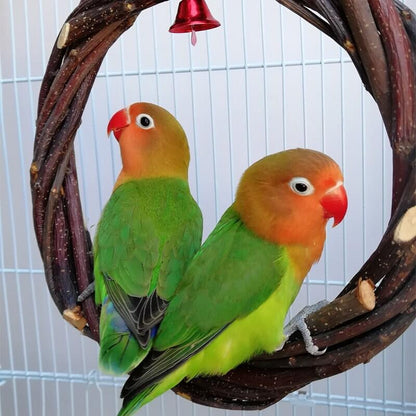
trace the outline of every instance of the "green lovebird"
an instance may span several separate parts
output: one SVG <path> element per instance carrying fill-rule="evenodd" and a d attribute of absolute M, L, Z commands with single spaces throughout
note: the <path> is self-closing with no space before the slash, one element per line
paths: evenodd
<path fill-rule="evenodd" d="M 347 207 L 347 198 L 340 169 L 332 159 L 320 152 L 302 149 L 292 149 L 265 157 L 248 168 L 241 178 L 234 202 L 226 211 L 215 228 L 194 257 L 168 306 L 149 353 L 143 362 L 132 371 L 122 390 L 123 406 L 118 415 L 126 416 L 185 379 L 189 379 L 201 375 L 222 375 L 257 354 L 274 352 L 285 342 L 284 322 L 287 312 L 312 264 L 320 258 L 325 239 L 327 219 L 334 218 L 334 226 L 343 220 Z"/>
<path fill-rule="evenodd" d="M 165 312 L 168 302 L 172 296 L 189 263 L 201 245 L 202 229 L 202 214 L 191 194 L 188 183 L 188 170 L 190 155 L 186 135 L 178 121 L 165 109 L 151 103 L 136 103 L 114 114 L 109 123 L 107 133 L 113 132 L 120 145 L 122 167 L 111 196 L 104 209 L 96 232 L 94 250 L 95 298 L 97 305 L 101 305 L 100 326 L 100 347 L 99 362 L 101 369 L 115 375 L 129 372 L 144 358 L 150 348 L 158 326 Z"/>

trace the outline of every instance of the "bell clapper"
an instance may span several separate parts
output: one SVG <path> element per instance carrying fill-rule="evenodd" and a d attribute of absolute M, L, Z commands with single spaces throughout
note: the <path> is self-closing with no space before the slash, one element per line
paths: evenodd
<path fill-rule="evenodd" d="M 192 30 L 191 35 L 191 43 L 194 47 L 195 46 L 197 42 L 197 38 L 195 30 Z"/>

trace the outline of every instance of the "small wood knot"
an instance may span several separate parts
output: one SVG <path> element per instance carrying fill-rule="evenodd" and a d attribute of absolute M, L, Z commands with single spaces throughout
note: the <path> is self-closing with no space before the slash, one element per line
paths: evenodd
<path fill-rule="evenodd" d="M 177 394 L 179 396 L 187 400 L 192 401 L 192 396 L 186 393 L 178 391 Z"/>
<path fill-rule="evenodd" d="M 401 14 L 404 19 L 410 21 L 412 17 L 410 12 L 406 11 L 408 10 L 404 10 L 400 12 L 402 13 Z"/>
<path fill-rule="evenodd" d="M 58 198 L 60 196 L 64 197 L 65 195 L 65 193 L 63 187 L 59 187 L 59 189 L 56 187 L 52 187 L 50 191 L 51 195 L 55 198 Z"/>
<path fill-rule="evenodd" d="M 134 4 L 130 3 L 126 3 L 125 6 L 126 11 L 130 12 L 134 10 L 136 9 L 134 8 L 136 8 Z"/>
<path fill-rule="evenodd" d="M 75 48 L 73 49 L 69 52 L 69 56 L 75 58 L 77 57 L 79 52 L 78 49 Z"/>
<path fill-rule="evenodd" d="M 36 182 L 38 178 L 38 174 L 39 170 L 38 166 L 36 162 L 32 162 L 31 166 L 30 167 L 30 174 L 32 178 L 33 181 Z"/>
<path fill-rule="evenodd" d="M 354 44 L 348 39 L 347 38 L 344 42 L 344 48 L 350 52 L 351 53 L 355 53 L 356 50 Z"/>
<path fill-rule="evenodd" d="M 294 357 L 289 357 L 288 363 L 290 363 L 288 364 L 292 366 L 296 365 L 297 360 L 296 357 L 292 356 Z"/>
<path fill-rule="evenodd" d="M 36 162 L 33 162 L 30 167 L 30 173 L 33 175 L 37 174 L 39 171 L 39 169 Z"/>

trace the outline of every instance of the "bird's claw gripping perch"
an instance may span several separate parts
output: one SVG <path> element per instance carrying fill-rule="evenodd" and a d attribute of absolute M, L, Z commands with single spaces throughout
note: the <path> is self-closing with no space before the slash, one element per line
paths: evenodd
<path fill-rule="evenodd" d="M 94 293 L 95 289 L 95 283 L 93 280 L 87 287 L 78 297 L 77 300 L 78 303 L 81 303 L 90 296 Z"/>
<path fill-rule="evenodd" d="M 326 352 L 326 348 L 321 350 L 314 344 L 308 327 L 305 320 L 310 314 L 315 312 L 323 307 L 328 304 L 328 301 L 324 300 L 313 305 L 307 306 L 302 309 L 295 317 L 290 320 L 288 324 L 284 328 L 284 333 L 286 341 L 295 331 L 299 330 L 303 338 L 305 345 L 306 351 L 312 355 L 321 355 Z"/>

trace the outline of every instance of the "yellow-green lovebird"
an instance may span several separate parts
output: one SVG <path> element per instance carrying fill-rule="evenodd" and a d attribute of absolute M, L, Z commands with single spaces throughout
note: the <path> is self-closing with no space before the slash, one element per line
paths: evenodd
<path fill-rule="evenodd" d="M 97 305 L 101 305 L 100 326 L 100 345 L 99 364 L 104 371 L 114 374 L 122 374 L 130 371 L 142 360 L 149 350 L 168 303 L 192 258 L 200 247 L 202 232 L 202 216 L 199 208 L 192 196 L 188 184 L 189 148 L 185 133 L 178 121 L 165 109 L 151 103 L 135 103 L 113 115 L 108 125 L 107 134 L 113 132 L 120 145 L 122 164 L 122 169 L 115 184 L 112 194 L 104 209 L 96 232 L 94 250 L 95 298 Z"/>
<path fill-rule="evenodd" d="M 287 312 L 312 264 L 320 258 L 325 239 L 327 219 L 334 218 L 334 226 L 342 221 L 347 209 L 347 198 L 340 169 L 332 159 L 320 152 L 302 149 L 292 149 L 265 157 L 248 168 L 243 175 L 237 189 L 235 201 L 226 211 L 215 228 L 195 255 L 168 306 L 149 353 L 142 363 L 132 371 L 122 390 L 123 407 L 118 415 L 128 415 L 185 379 L 189 379 L 200 375 L 221 375 L 257 354 L 274 352 L 285 341 L 284 322 Z"/>

